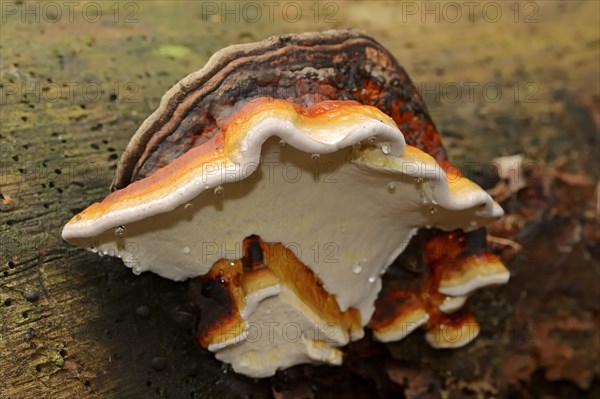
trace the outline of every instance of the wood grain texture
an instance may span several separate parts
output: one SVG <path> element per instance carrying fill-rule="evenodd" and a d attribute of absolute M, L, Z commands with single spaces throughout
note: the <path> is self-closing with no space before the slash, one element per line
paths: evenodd
<path fill-rule="evenodd" d="M 561 156 L 571 171 L 583 170 L 597 179 L 598 140 L 599 70 L 598 2 L 526 2 L 517 19 L 508 5 L 502 5 L 502 16 L 494 23 L 482 17 L 483 2 L 471 23 L 466 10 L 456 23 L 421 14 L 403 15 L 401 2 L 319 3 L 320 15 L 302 4 L 302 18 L 295 23 L 281 16 L 285 1 L 269 20 L 266 14 L 256 23 L 240 18 L 212 15 L 198 3 L 100 2 L 103 14 L 96 23 L 86 2 L 76 4 L 72 20 L 64 7 L 60 16 L 35 1 L 0 1 L 0 143 L 1 149 L 0 194 L 0 399 L 38 397 L 67 398 L 86 396 L 101 398 L 184 397 L 266 397 L 303 392 L 359 397 L 377 391 L 380 397 L 429 397 L 443 394 L 532 397 L 541 390 L 551 397 L 567 394 L 583 397 L 598 391 L 598 328 L 598 245 L 590 232 L 559 257 L 554 251 L 573 238 L 578 227 L 586 229 L 594 208 L 571 202 L 595 194 L 563 187 L 552 196 L 541 195 L 538 203 L 524 197 L 505 203 L 510 215 L 528 215 L 523 242 L 531 251 L 527 258 L 517 257 L 507 265 L 514 275 L 508 286 L 478 295 L 472 303 L 484 330 L 483 338 L 459 351 L 432 351 L 417 334 L 389 347 L 360 341 L 349 350 L 347 368 L 292 370 L 271 380 L 255 381 L 232 374 L 192 341 L 191 317 L 186 308 L 186 286 L 150 275 L 134 276 L 117 259 L 103 258 L 68 246 L 59 239 L 62 225 L 75 213 L 108 194 L 117 159 L 140 123 L 155 109 L 162 94 L 182 77 L 204 65 L 212 53 L 229 44 L 259 40 L 275 34 L 349 27 L 366 30 L 396 56 L 420 89 L 451 158 L 473 179 L 485 177 L 484 163 L 497 156 L 524 152 L 539 170 Z M 425 391 L 392 383 L 405 377 L 424 382 Z M 540 334 L 531 338 L 527 325 L 531 322 Z M 532 284 L 544 269 L 544 282 Z M 24 14 L 24 7 L 34 10 L 38 13 Z"/>

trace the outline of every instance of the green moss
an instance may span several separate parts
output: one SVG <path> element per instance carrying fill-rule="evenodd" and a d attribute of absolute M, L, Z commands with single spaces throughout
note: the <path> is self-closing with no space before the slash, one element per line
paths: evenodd
<path fill-rule="evenodd" d="M 153 53 L 160 56 L 168 58 L 177 59 L 185 58 L 184 57 L 190 53 L 190 49 L 184 46 L 176 45 L 161 45 L 154 50 Z"/>

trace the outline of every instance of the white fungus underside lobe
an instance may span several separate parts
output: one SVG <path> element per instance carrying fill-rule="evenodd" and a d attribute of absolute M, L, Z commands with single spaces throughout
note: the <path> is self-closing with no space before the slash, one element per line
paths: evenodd
<path fill-rule="evenodd" d="M 373 314 L 375 300 L 381 288 L 381 274 L 404 249 L 418 228 L 428 226 L 449 229 L 472 229 L 488 223 L 492 217 L 501 215 L 501 210 L 482 189 L 471 189 L 450 196 L 444 172 L 438 167 L 395 156 L 404 153 L 404 138 L 398 129 L 378 120 L 368 119 L 333 130 L 327 135 L 316 129 L 296 127 L 291 121 L 272 118 L 264 120 L 253 127 L 230 155 L 231 162 L 211 165 L 199 171 L 195 180 L 171 192 L 167 197 L 105 214 L 93 221 L 70 222 L 63 231 L 63 238 L 85 248 L 119 257 L 137 273 L 151 271 L 169 279 L 180 280 L 205 274 L 218 259 L 239 259 L 242 255 L 242 240 L 252 234 L 257 234 L 266 242 L 281 242 L 293 251 L 299 259 L 318 275 L 327 291 L 335 296 L 342 311 L 352 307 L 360 311 L 362 324 L 366 325 Z M 374 147 L 366 152 L 354 150 L 352 145 L 361 141 L 364 149 L 369 141 Z M 125 237 L 116 237 L 114 228 L 125 224 Z M 215 195 L 214 188 L 222 185 L 222 197 Z M 391 144 L 372 143 L 371 136 Z M 278 136 L 283 137 L 288 145 L 281 147 Z M 355 159 L 362 153 L 367 155 L 368 160 Z M 316 140 L 327 136 L 327 142 Z"/>
<path fill-rule="evenodd" d="M 328 323 L 318 317 L 303 304 L 301 300 L 289 289 L 282 287 L 281 292 L 277 295 L 264 299 L 246 321 L 246 328 L 244 336 L 236 343 L 231 339 L 229 345 L 221 346 L 216 352 L 217 359 L 231 364 L 236 372 L 256 378 L 272 376 L 279 369 L 287 368 L 298 364 L 315 362 L 340 365 L 342 361 L 341 352 L 334 347 L 346 345 L 350 338 L 349 333 L 343 330 L 337 325 Z"/>
<path fill-rule="evenodd" d="M 418 227 L 429 226 L 451 229 L 472 227 L 471 220 L 481 226 L 496 211 L 487 195 L 467 199 L 465 205 L 485 204 L 485 210 L 471 208 L 460 211 L 445 211 L 441 205 L 448 204 L 453 208 L 461 207 L 448 194 L 442 182 L 420 182 L 397 171 L 375 168 L 357 161 L 349 162 L 353 157 L 353 148 L 345 148 L 330 154 L 321 154 L 318 159 L 289 145 L 282 147 L 278 138 L 271 138 L 264 145 L 259 170 L 241 182 L 224 184 L 222 197 L 216 196 L 213 190 L 205 190 L 194 199 L 179 206 L 173 211 L 126 224 L 126 235 L 120 238 L 115 236 L 114 227 L 91 239 L 81 238 L 73 241 L 84 247 L 93 247 L 101 253 L 116 254 L 137 273 L 151 271 L 169 279 L 180 280 L 205 274 L 218 259 L 239 259 L 242 255 L 242 240 L 252 234 L 257 234 L 266 242 L 281 242 L 293 251 L 299 259 L 314 271 L 324 283 L 324 288 L 335 296 L 341 309 L 358 308 L 364 326 L 371 318 L 376 297 L 381 288 L 381 273 L 403 250 Z M 431 213 L 432 202 L 437 202 L 435 214 Z M 429 169 L 425 175 L 431 177 L 433 172 Z M 390 183 L 394 183 L 395 189 L 390 191 Z M 381 152 L 382 159 L 388 157 Z"/>
<path fill-rule="evenodd" d="M 399 329 L 384 332 L 380 331 L 375 331 L 374 335 L 376 339 L 382 342 L 393 342 L 398 341 L 403 339 L 418 328 L 425 324 L 430 318 L 429 314 L 425 313 L 421 318 L 414 318 L 409 321 L 403 321 Z"/>
<path fill-rule="evenodd" d="M 441 286 L 439 289 L 440 293 L 450 296 L 458 297 L 467 295 L 475 291 L 480 288 L 492 285 L 504 284 L 508 282 L 510 275 L 506 270 L 497 274 L 487 275 L 478 275 L 464 284 L 448 287 Z"/>
<path fill-rule="evenodd" d="M 453 297 L 448 295 L 444 300 L 439 306 L 439 310 L 447 314 L 450 314 L 460 309 L 466 302 L 468 298 L 468 295 L 458 296 Z"/>
<path fill-rule="evenodd" d="M 245 179 L 256 170 L 261 161 L 263 144 L 271 137 L 277 136 L 299 149 L 309 154 L 328 154 L 353 145 L 372 136 L 383 138 L 390 142 L 389 151 L 395 155 L 402 155 L 405 146 L 404 137 L 391 120 L 386 123 L 380 120 L 362 115 L 343 116 L 333 123 L 330 119 L 327 126 L 322 128 L 304 125 L 295 119 L 289 120 L 287 116 L 269 116 L 255 123 L 247 132 L 243 132 L 243 137 L 235 137 L 230 140 L 226 139 L 225 150 L 228 158 L 226 162 L 218 163 L 214 162 L 204 165 L 196 171 L 195 180 L 172 183 L 173 189 L 165 195 L 156 199 L 144 201 L 130 199 L 125 207 L 106 212 L 92 220 L 72 220 L 63 228 L 62 237 L 67 241 L 77 243 L 79 238 L 91 238 L 119 225 L 128 224 L 163 213 L 172 211 L 181 205 L 192 200 L 202 192 L 228 182 L 237 182 Z"/>

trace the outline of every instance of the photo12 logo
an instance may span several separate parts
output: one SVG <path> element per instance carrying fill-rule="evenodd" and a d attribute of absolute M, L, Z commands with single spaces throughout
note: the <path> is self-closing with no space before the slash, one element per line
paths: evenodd
<path fill-rule="evenodd" d="M 539 6 L 536 2 L 530 1 L 525 2 L 465 1 L 460 2 L 448 1 L 403 1 L 399 3 L 400 9 L 399 21 L 405 23 L 413 21 L 417 21 L 423 23 L 452 23 L 467 22 L 471 23 L 481 21 L 488 23 L 497 23 L 504 19 L 517 23 L 539 23 L 537 17 L 539 10 Z"/>
<path fill-rule="evenodd" d="M 139 85 L 134 82 L 113 82 L 109 83 L 85 82 L 47 82 L 31 81 L 23 82 L 4 82 L 0 87 L 0 104 L 4 105 L 8 104 L 23 103 L 39 103 L 43 102 L 48 103 L 67 102 L 72 104 L 84 102 L 85 103 L 93 103 L 105 101 L 110 101 L 123 104 L 128 103 L 139 103 Z"/>
<path fill-rule="evenodd" d="M 536 82 L 496 82 L 492 81 L 488 82 L 463 81 L 461 82 L 442 82 L 424 83 L 417 86 L 426 104 L 437 103 L 457 103 L 461 102 L 476 103 L 497 103 L 504 99 L 516 103 L 537 103 L 540 101 L 538 97 L 539 87 Z"/>
<path fill-rule="evenodd" d="M 130 1 L 126 2 L 106 1 L 30 1 L 14 2 L 0 1 L 0 20 L 4 23 L 11 21 L 18 21 L 24 23 L 63 23 L 67 22 L 71 23 L 81 19 L 88 23 L 97 23 L 101 21 L 117 23 L 131 24 L 140 22 L 136 17 L 139 10 L 139 6 L 137 2 Z"/>
<path fill-rule="evenodd" d="M 339 11 L 339 5 L 335 2 L 321 2 L 267 1 L 263 2 L 241 1 L 226 2 L 206 1 L 201 1 L 201 13 L 203 22 L 238 23 L 242 22 L 247 23 L 271 23 L 281 21 L 289 23 L 295 23 L 301 20 L 311 21 L 317 23 L 334 24 L 339 22 L 337 15 Z"/>

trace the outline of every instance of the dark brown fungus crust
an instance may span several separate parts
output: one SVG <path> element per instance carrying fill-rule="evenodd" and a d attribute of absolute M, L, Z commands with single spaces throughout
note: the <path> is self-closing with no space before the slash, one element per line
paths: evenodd
<path fill-rule="evenodd" d="M 252 235 L 245 238 L 243 245 L 245 249 L 245 252 L 242 261 L 243 268 L 245 272 L 249 272 L 253 270 L 264 266 L 264 255 L 262 250 L 260 237 L 256 235 Z"/>
<path fill-rule="evenodd" d="M 188 290 L 188 295 L 191 303 L 198 312 L 195 324 L 195 330 L 198 340 L 203 346 L 207 347 L 208 343 L 206 341 L 209 337 L 217 333 L 222 327 L 231 326 L 235 328 L 241 321 L 239 314 L 238 306 L 233 295 L 235 287 L 239 287 L 239 277 L 231 273 L 223 273 L 217 268 L 213 268 L 210 273 L 192 280 L 190 282 Z"/>
<path fill-rule="evenodd" d="M 428 153 L 441 163 L 447 160 L 439 135 L 415 86 L 397 60 L 380 44 L 368 35 L 356 30 L 338 30 L 322 32 L 277 36 L 255 43 L 232 46 L 218 52 L 203 69 L 190 75 L 178 84 L 179 89 L 168 93 L 158 109 L 135 134 L 121 158 L 111 190 L 123 188 L 132 182 L 150 175 L 190 149 L 211 139 L 218 133 L 231 115 L 252 99 L 259 97 L 281 98 L 303 106 L 309 106 L 325 100 L 355 100 L 363 104 L 373 105 L 392 117 L 404 135 L 407 143 Z"/>

